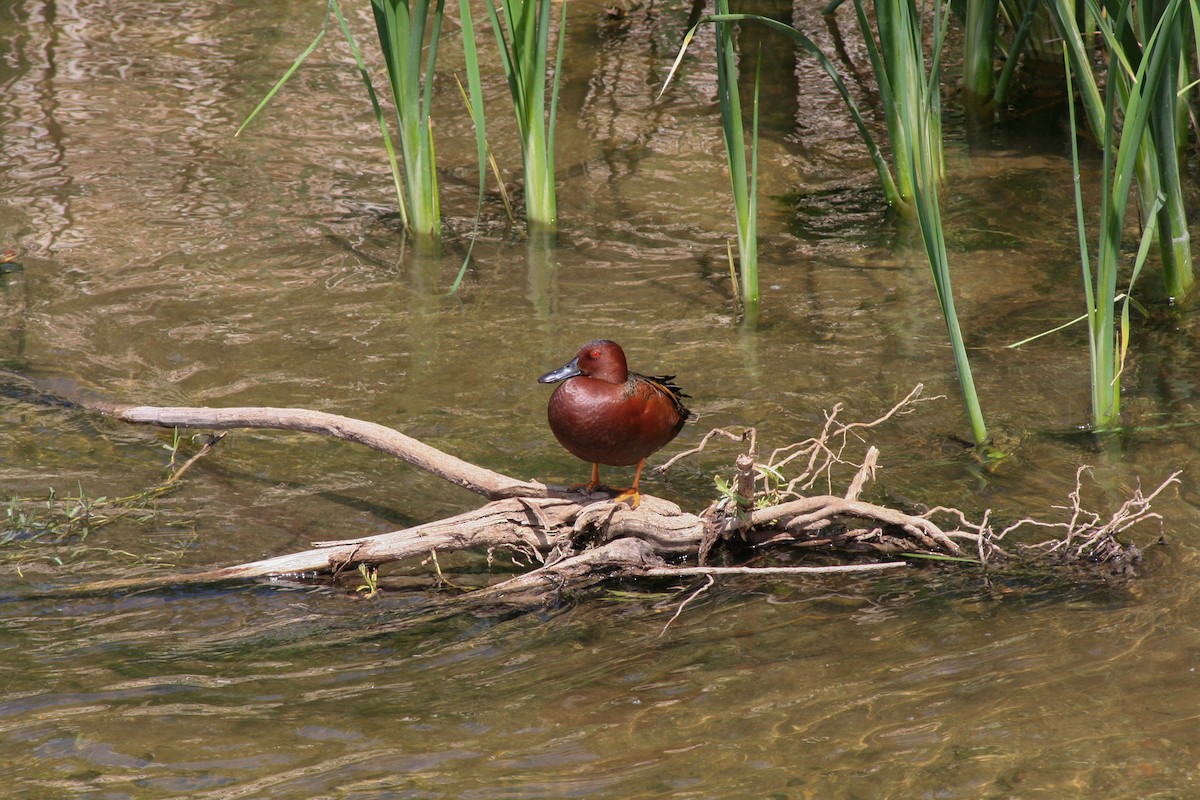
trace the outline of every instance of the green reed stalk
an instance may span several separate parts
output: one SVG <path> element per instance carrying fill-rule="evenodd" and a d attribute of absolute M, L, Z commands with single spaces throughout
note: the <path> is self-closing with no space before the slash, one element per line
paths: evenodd
<path fill-rule="evenodd" d="M 557 228 L 554 147 L 558 95 L 565 36 L 566 2 L 562 2 L 558 26 L 558 43 L 548 113 L 546 107 L 547 64 L 552 0 L 487 0 L 486 5 L 498 45 L 514 108 L 522 144 L 526 213 L 531 230 L 551 232 Z M 503 12 L 503 24 L 496 6 Z"/>
<path fill-rule="evenodd" d="M 883 54 L 876 53 L 873 41 L 869 46 L 881 93 L 887 94 L 884 100 L 898 185 L 908 188 L 932 274 L 937 296 L 949 336 L 963 399 L 976 446 L 984 446 L 989 439 L 955 307 L 938 191 L 944 176 L 940 98 L 940 56 L 945 39 L 949 15 L 942 4 L 934 5 L 932 57 L 928 70 L 925 65 L 922 18 L 913 0 L 876 0 L 875 11 Z M 854 2 L 868 42 L 871 38 L 861 0 Z"/>
<path fill-rule="evenodd" d="M 902 212 L 912 213 L 916 176 L 926 170 L 940 182 L 944 173 L 942 147 L 939 74 L 937 65 L 949 18 L 939 1 L 935 6 L 934 65 L 927 73 L 924 56 L 922 19 L 914 0 L 875 0 L 875 15 L 879 31 L 879 46 L 876 45 L 862 0 L 854 0 L 856 13 L 879 88 L 892 149 L 892 158 L 901 202 L 897 206 Z"/>
<path fill-rule="evenodd" d="M 1098 430 L 1110 429 L 1118 424 L 1120 411 L 1120 377 L 1129 341 L 1129 295 L 1146 259 L 1163 199 L 1157 195 L 1145 217 L 1146 223 L 1121 312 L 1119 329 L 1116 320 L 1117 285 L 1125 218 L 1140 151 L 1144 151 L 1156 94 L 1162 90 L 1166 63 L 1176 57 L 1162 32 L 1177 24 L 1181 0 L 1170 0 L 1146 44 L 1132 81 L 1124 82 L 1120 73 L 1128 63 L 1117 34 L 1126 18 L 1124 11 L 1114 21 L 1093 10 L 1109 50 L 1103 124 L 1103 158 L 1098 247 L 1094 268 L 1088 253 L 1075 136 L 1071 137 L 1075 179 L 1076 207 L 1089 333 L 1093 427 Z M 1076 63 L 1069 41 L 1064 48 L 1072 132 L 1076 130 L 1072 77 L 1091 73 L 1087 66 Z M 1123 111 L 1119 138 L 1115 122 L 1123 98 Z"/>
<path fill-rule="evenodd" d="M 747 166 L 743 118 L 737 75 L 737 57 L 733 39 L 733 22 L 716 22 L 718 93 L 724 140 L 735 208 L 738 236 L 740 302 L 747 322 L 754 324 L 759 317 L 760 301 L 758 274 L 757 220 L 757 166 L 759 73 L 756 69 L 752 122 L 751 157 Z M 728 0 L 716 0 L 717 15 L 728 14 Z"/>
<path fill-rule="evenodd" d="M 399 208 L 405 228 L 425 241 L 434 241 L 440 234 L 440 214 L 431 117 L 432 77 L 443 10 L 444 0 L 438 0 L 430 15 L 430 2 L 402 0 L 372 0 L 376 27 L 388 72 L 400 133 L 402 161 L 397 158 L 392 137 L 365 63 L 351 33 L 337 0 L 328 0 L 325 18 L 316 37 L 260 102 L 238 129 L 239 134 L 272 99 L 322 40 L 327 30 L 330 14 L 336 16 L 368 93 L 388 159 Z M 422 85 L 421 59 L 429 19 L 432 23 L 424 72 L 426 79 Z"/>
<path fill-rule="evenodd" d="M 974 440 L 980 447 L 987 443 L 988 435 L 954 305 L 938 193 L 943 171 L 940 96 L 940 54 L 947 30 L 948 17 L 939 3 L 935 16 L 934 57 L 926 75 L 921 18 L 913 0 L 878 0 L 876 7 L 886 59 L 875 42 L 861 0 L 854 1 L 884 104 L 896 173 L 896 179 L 868 130 L 862 116 L 831 61 L 807 36 L 789 25 L 762 16 L 743 14 L 720 14 L 704 17 L 688 32 L 664 84 L 664 90 L 676 72 L 699 24 L 750 20 L 785 33 L 818 60 L 845 101 L 875 164 L 886 196 L 894 206 L 917 217 L 939 301 L 950 337 L 955 363 Z"/>
<path fill-rule="evenodd" d="M 752 14 L 718 14 L 703 17 L 687 32 L 665 80 L 660 95 L 664 93 L 678 70 L 690 44 L 701 25 L 727 22 L 750 21 L 767 26 L 788 36 L 800 47 L 814 57 L 832 81 L 835 88 L 846 105 L 876 169 L 884 195 L 890 204 L 898 205 L 902 202 L 889 166 L 880 148 L 872 136 L 865 119 L 833 63 L 815 43 L 801 31 L 778 20 Z"/>
<path fill-rule="evenodd" d="M 995 47 L 995 34 L 999 0 L 966 0 L 964 11 L 963 64 L 963 80 L 964 102 L 969 107 L 979 108 L 989 104 L 992 100 L 995 83 L 993 51 Z"/>
<path fill-rule="evenodd" d="M 966 0 L 961 9 L 964 31 L 962 50 L 963 54 L 963 85 L 964 107 L 979 112 L 989 112 L 1006 102 L 1009 86 L 1022 54 L 1029 50 L 1031 55 L 1030 36 L 1037 20 L 1045 25 L 1045 12 L 1037 13 L 1042 6 L 1041 0 Z M 1006 54 L 999 76 L 995 74 L 994 54 L 997 50 Z M 1014 32 L 1008 42 L 999 34 L 1002 23 Z"/>
<path fill-rule="evenodd" d="M 1155 208 L 1165 291 L 1172 298 L 1184 298 L 1194 284 L 1186 204 L 1178 165 L 1178 120 L 1187 105 L 1187 93 L 1181 94 L 1179 65 L 1183 57 L 1182 4 L 1176 0 L 1156 0 L 1135 5 L 1126 0 L 1103 10 L 1092 0 L 1086 0 L 1093 26 L 1103 38 L 1109 55 L 1105 86 L 1111 89 L 1120 114 L 1108 115 L 1090 57 L 1078 25 L 1071 0 L 1054 0 L 1053 10 L 1063 35 L 1073 75 L 1080 88 L 1090 129 L 1103 142 L 1114 119 L 1122 119 L 1122 143 L 1132 129 L 1139 145 L 1133 158 L 1143 219 L 1147 221 Z M 1131 129 L 1128 124 L 1135 95 L 1144 106 L 1146 125 Z M 1153 55 L 1156 67 L 1150 74 L 1156 86 L 1142 86 L 1135 76 Z"/>
<path fill-rule="evenodd" d="M 1065 46 L 1069 55 L 1070 64 L 1075 68 L 1075 84 L 1081 98 L 1089 126 L 1098 139 L 1103 138 L 1105 125 L 1104 101 L 1100 89 L 1100 85 L 1091 67 L 1090 56 L 1075 15 L 1075 0 L 1047 0 L 1057 23 Z"/>
<path fill-rule="evenodd" d="M 456 81 L 475 130 L 478 179 L 477 207 L 471 239 L 463 263 L 447 294 L 454 294 L 460 288 L 476 242 L 485 196 L 487 162 L 490 155 L 487 145 L 481 74 L 475 40 L 474 23 L 469 0 L 459 0 L 459 7 L 463 41 L 464 66 L 469 88 L 464 91 L 461 81 Z M 511 212 L 498 169 L 496 175 L 505 206 L 511 219 Z"/>
<path fill-rule="evenodd" d="M 403 159 L 404 183 L 407 199 L 407 226 L 416 236 L 432 239 L 440 235 L 440 208 L 431 115 L 434 67 L 445 0 L 437 0 L 433 5 L 427 0 L 372 0 L 372 9 L 380 45 L 387 70 L 396 113 Z M 430 31 L 426 45 L 426 28 Z"/>
<path fill-rule="evenodd" d="M 1186 63 L 1183 57 L 1184 28 L 1181 19 L 1162 29 L 1157 47 L 1163 48 L 1163 71 L 1156 88 L 1149 118 L 1149 138 L 1157 164 L 1158 181 L 1155 186 L 1164 196 L 1164 202 L 1159 210 L 1158 228 L 1165 289 L 1169 297 L 1182 298 L 1187 296 L 1193 284 L 1192 262 L 1187 210 L 1180 171 L 1180 146 L 1177 123 L 1182 109 L 1187 109 L 1187 93 L 1180 95 L 1180 74 L 1186 74 Z M 1168 10 L 1168 0 L 1152 0 L 1137 5 L 1141 31 L 1152 30 Z"/>
<path fill-rule="evenodd" d="M 1022 9 L 1019 3 L 1012 3 L 1014 11 L 1019 12 L 1020 22 L 1016 24 L 1014 35 L 1005 50 L 1007 56 L 996 80 L 992 102 L 995 107 L 1007 102 L 1009 88 L 1022 54 L 1028 50 L 1035 23 L 1045 23 L 1046 12 L 1037 13 L 1044 7 L 1040 0 L 1029 0 Z M 1002 5 L 1006 20 L 1015 19 L 1017 15 Z"/>
<path fill-rule="evenodd" d="M 964 403 L 976 447 L 985 446 L 989 438 L 955 307 L 938 191 L 944 176 L 941 118 L 940 78 L 940 57 L 950 21 L 945 2 L 934 3 L 932 57 L 927 69 L 925 61 L 923 20 L 914 0 L 876 0 L 874 6 L 880 41 L 877 47 L 862 0 L 855 0 L 855 8 L 883 103 L 900 200 L 897 206 L 902 212 L 916 215 L 941 310 L 947 328 Z"/>

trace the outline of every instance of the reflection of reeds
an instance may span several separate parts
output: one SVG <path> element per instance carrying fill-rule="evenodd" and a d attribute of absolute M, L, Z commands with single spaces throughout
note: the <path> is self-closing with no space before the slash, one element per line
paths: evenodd
<path fill-rule="evenodd" d="M 565 36 L 566 3 L 562 2 L 559 20 L 558 45 L 548 113 L 546 107 L 547 62 L 549 41 L 551 0 L 488 0 L 486 5 L 498 45 L 514 108 L 521 138 L 524 173 L 525 206 L 530 230 L 553 231 L 557 225 L 554 148 L 558 91 Z"/>
<path fill-rule="evenodd" d="M 1124 222 L 1136 170 L 1140 183 L 1162 160 L 1154 155 L 1152 120 L 1156 114 L 1169 114 L 1173 126 L 1177 77 L 1173 68 L 1178 65 L 1181 51 L 1176 34 L 1181 23 L 1181 0 L 1158 5 L 1159 17 L 1141 16 L 1142 32 L 1153 31 L 1143 44 L 1131 37 L 1134 29 L 1128 4 L 1116 17 L 1105 17 L 1089 2 L 1109 52 L 1102 118 L 1097 121 L 1089 114 L 1090 125 L 1101 134 L 1103 152 L 1098 242 L 1094 266 L 1088 248 L 1075 137 L 1072 142 L 1079 244 L 1088 319 L 1093 425 L 1098 429 L 1111 428 L 1118 423 L 1120 407 L 1120 377 L 1129 340 L 1129 290 L 1124 293 L 1118 328 L 1116 317 L 1117 286 Z M 1145 226 L 1129 282 L 1131 290 L 1147 257 L 1155 229 L 1165 218 L 1158 213 L 1165 200 L 1157 184 L 1141 185 Z M 1097 84 L 1089 61 L 1079 59 L 1080 48 L 1070 46 L 1071 35 L 1064 47 L 1072 133 L 1076 128 L 1073 92 L 1076 80 L 1085 84 L 1084 99 Z M 1119 134 L 1117 130 L 1118 111 L 1121 121 Z M 1190 285 L 1190 255 L 1187 278 Z"/>

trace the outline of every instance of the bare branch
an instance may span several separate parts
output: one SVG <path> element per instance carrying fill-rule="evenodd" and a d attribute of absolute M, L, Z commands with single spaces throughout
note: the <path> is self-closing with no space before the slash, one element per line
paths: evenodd
<path fill-rule="evenodd" d="M 723 436 L 731 440 L 739 442 L 744 441 L 749 438 L 751 442 L 751 447 L 753 451 L 756 432 L 754 428 L 748 428 L 739 434 L 723 429 L 711 429 L 696 447 L 677 454 L 659 467 L 655 468 L 659 473 L 664 472 L 671 466 L 678 461 L 704 451 L 709 441 L 715 436 Z"/>
<path fill-rule="evenodd" d="M 122 421 L 155 426 L 220 430 L 239 428 L 262 428 L 311 432 L 359 443 L 401 459 L 423 470 L 490 499 L 517 497 L 546 497 L 556 494 L 543 484 L 519 481 L 459 459 L 385 426 L 338 415 L 304 409 L 257 407 L 235 408 L 159 407 L 91 403 L 93 409 Z"/>
<path fill-rule="evenodd" d="M 708 573 L 706 584 L 695 591 L 679 605 L 675 612 L 662 629 L 659 634 L 659 638 L 665 635 L 671 624 L 679 617 L 686 606 L 714 585 L 715 579 L 712 573 Z"/>
<path fill-rule="evenodd" d="M 728 575 L 760 575 L 765 574 L 788 575 L 825 575 L 851 573 L 862 573 L 883 571 L 909 566 L 908 562 L 891 561 L 878 563 L 862 564 L 836 565 L 813 567 L 712 567 L 707 566 L 697 567 L 654 567 L 644 570 L 642 574 L 651 577 L 679 577 L 695 575 L 723 576 Z"/>

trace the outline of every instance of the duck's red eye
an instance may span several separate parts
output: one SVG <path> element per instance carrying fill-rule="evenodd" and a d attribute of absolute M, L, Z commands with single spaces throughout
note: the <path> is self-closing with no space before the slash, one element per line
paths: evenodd
<path fill-rule="evenodd" d="M 598 350 L 594 350 L 589 354 L 591 358 L 596 359 L 600 358 L 602 352 Z"/>

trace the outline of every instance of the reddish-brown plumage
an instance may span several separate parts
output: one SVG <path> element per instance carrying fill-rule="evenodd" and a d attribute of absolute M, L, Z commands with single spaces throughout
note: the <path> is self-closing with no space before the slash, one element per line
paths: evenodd
<path fill-rule="evenodd" d="M 592 491 L 598 482 L 598 464 L 617 466 L 637 465 L 633 487 L 617 499 L 632 498 L 634 508 L 640 500 L 637 489 L 644 460 L 672 440 L 692 415 L 682 404 L 683 392 L 672 383 L 674 376 L 649 377 L 628 371 L 625 355 L 620 345 L 608 340 L 595 340 L 583 346 L 572 360 L 562 367 L 540 377 L 542 383 L 561 383 L 550 398 L 547 414 L 551 429 L 558 441 L 572 454 L 593 464 L 592 480 L 587 487 Z"/>

